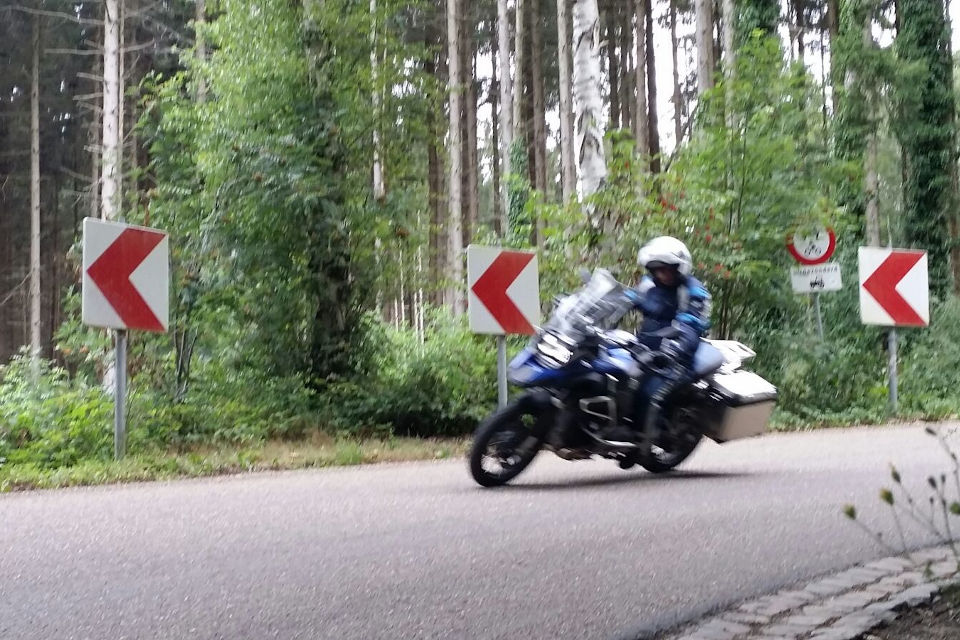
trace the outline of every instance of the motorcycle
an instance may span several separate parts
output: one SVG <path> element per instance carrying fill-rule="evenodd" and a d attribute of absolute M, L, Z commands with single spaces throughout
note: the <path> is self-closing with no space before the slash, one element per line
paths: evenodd
<path fill-rule="evenodd" d="M 701 339 L 690 368 L 678 369 L 645 346 L 639 337 L 616 326 L 636 306 L 640 293 L 619 283 L 607 270 L 599 269 L 584 276 L 585 284 L 577 293 L 559 299 L 550 318 L 508 366 L 508 381 L 526 391 L 482 422 L 475 431 L 469 459 L 471 474 L 477 483 L 486 487 L 504 485 L 521 473 L 542 449 L 548 450 L 567 460 L 582 460 L 597 456 L 615 460 L 625 469 L 637 464 L 655 474 L 670 471 L 687 459 L 705 436 L 719 443 L 763 434 L 778 398 L 775 386 L 741 366 L 756 355 L 750 348 L 736 341 Z M 685 374 L 659 411 L 654 425 L 633 425 L 634 396 L 648 374 L 676 375 L 679 370 Z M 606 440 L 604 431 L 617 424 L 631 427 L 637 435 L 635 443 Z M 651 335 L 661 338 L 674 338 L 680 333 L 672 326 Z"/>

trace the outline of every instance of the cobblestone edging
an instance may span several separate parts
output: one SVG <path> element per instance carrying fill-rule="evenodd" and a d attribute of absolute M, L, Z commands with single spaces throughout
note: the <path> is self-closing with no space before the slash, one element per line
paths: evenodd
<path fill-rule="evenodd" d="M 930 602 L 943 586 L 960 581 L 957 561 L 948 547 L 936 547 L 911 554 L 910 558 L 892 557 L 857 566 L 843 572 L 816 580 L 801 588 L 785 590 L 740 604 L 735 608 L 697 623 L 677 633 L 667 636 L 667 640 L 855 640 L 878 625 L 892 621 L 900 611 Z"/>

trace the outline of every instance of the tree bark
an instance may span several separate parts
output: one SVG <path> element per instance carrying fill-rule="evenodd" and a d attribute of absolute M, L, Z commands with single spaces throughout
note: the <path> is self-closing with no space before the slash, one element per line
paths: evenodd
<path fill-rule="evenodd" d="M 507 179 L 503 179 L 497 195 L 500 199 L 500 215 L 499 222 L 502 236 L 509 231 L 508 215 L 509 207 L 507 183 L 511 170 L 510 155 L 513 133 L 512 104 L 513 99 L 510 60 L 509 15 L 507 5 L 507 0 L 497 0 L 497 53 L 500 64 L 498 133 L 500 137 L 500 145 L 499 149 L 502 174 Z"/>
<path fill-rule="evenodd" d="M 120 214 L 120 125 L 122 118 L 121 58 L 120 41 L 120 10 L 121 0 L 104 0 L 103 110 L 102 141 L 101 218 L 114 221 Z"/>
<path fill-rule="evenodd" d="M 449 104 L 449 145 L 448 154 L 450 163 L 449 186 L 449 204 L 447 258 L 447 270 L 448 286 L 446 300 L 454 315 L 460 315 L 463 310 L 462 226 L 462 201 L 461 184 L 462 168 L 461 109 L 461 94 L 463 87 L 460 60 L 459 0 L 447 0 L 447 26 L 449 78 L 448 82 Z"/>
<path fill-rule="evenodd" d="M 620 58 L 620 99 L 621 119 L 619 128 L 631 131 L 633 123 L 633 102 L 632 97 L 635 89 L 633 85 L 634 73 L 632 66 L 633 31 L 632 26 L 632 18 L 630 8 L 629 0 L 625 6 L 620 6 L 624 3 L 617 3 L 618 11 L 619 44 Z"/>
<path fill-rule="evenodd" d="M 659 173 L 661 164 L 657 98 L 656 67 L 654 49 L 654 27 L 652 9 L 652 0 L 645 0 L 646 46 L 646 63 L 648 95 L 647 99 L 648 111 L 648 129 L 650 160 L 650 168 L 652 173 Z"/>
<path fill-rule="evenodd" d="M 531 11 L 531 45 L 533 53 L 530 57 L 531 65 L 532 113 L 534 160 L 535 167 L 533 184 L 535 189 L 546 195 L 547 185 L 546 150 L 546 110 L 544 102 L 544 81 L 542 67 L 542 56 L 538 54 L 543 50 L 540 27 L 539 1 L 532 1 L 530 5 Z M 540 246 L 541 220 L 537 220 L 538 237 L 537 246 Z"/>
<path fill-rule="evenodd" d="M 442 281 L 446 263 L 446 241 L 444 233 L 443 214 L 444 190 L 443 165 L 438 142 L 441 138 L 440 124 L 436 113 L 442 109 L 442 104 L 436 109 L 428 109 L 426 113 L 426 121 L 428 132 L 427 154 L 428 168 L 428 199 L 430 214 L 428 221 L 429 236 L 428 275 L 431 283 L 430 300 L 435 305 L 443 305 L 443 291 L 438 285 Z M 432 22 L 425 35 L 424 44 L 427 51 L 436 49 L 437 53 L 430 53 L 424 61 L 424 70 L 426 74 L 436 77 L 438 86 L 442 83 L 443 71 L 443 59 L 442 50 L 437 47 L 440 37 L 439 24 Z"/>
<path fill-rule="evenodd" d="M 682 136 L 682 97 L 679 76 L 679 63 L 678 59 L 679 49 L 677 34 L 677 19 L 676 0 L 670 0 L 669 13 L 669 19 L 672 57 L 673 103 L 674 111 L 675 145 L 679 146 Z"/>
<path fill-rule="evenodd" d="M 513 115 L 512 119 L 513 127 L 511 141 L 525 136 L 525 130 L 522 113 L 523 96 L 525 87 L 523 81 L 525 34 L 524 16 L 525 12 L 525 0 L 516 0 L 515 9 L 515 17 L 514 74 L 515 82 L 513 88 Z"/>
<path fill-rule="evenodd" d="M 636 50 L 635 67 L 636 89 L 636 106 L 634 110 L 634 129 L 636 149 L 643 163 L 647 163 L 650 155 L 650 144 L 647 93 L 647 40 L 646 17 L 650 0 L 634 0 L 633 8 L 636 21 L 636 35 L 635 46 Z"/>
<path fill-rule="evenodd" d="M 617 23 L 613 3 L 605 9 L 605 37 L 607 57 L 607 73 L 609 89 L 609 129 L 619 129 L 620 121 L 619 62 L 617 58 Z"/>
<path fill-rule="evenodd" d="M 491 59 L 491 86 L 488 95 L 488 99 L 491 106 L 491 134 L 493 151 L 491 155 L 493 195 L 493 222 L 494 230 L 498 237 L 503 237 L 506 231 L 503 218 L 504 201 L 501 195 L 501 165 L 502 141 L 500 135 L 501 119 L 498 110 L 499 106 L 498 93 L 500 91 L 498 73 L 498 44 L 496 35 L 493 35 L 491 45 L 492 54 Z"/>
<path fill-rule="evenodd" d="M 382 149 L 380 127 L 381 98 L 380 94 L 378 66 L 379 62 L 377 30 L 377 9 L 376 0 L 370 0 L 371 36 L 371 45 L 370 58 L 372 85 L 371 96 L 374 122 L 372 135 L 373 141 L 372 183 L 373 195 L 375 200 L 382 203 L 386 197 L 382 161 Z"/>
<path fill-rule="evenodd" d="M 713 74 L 715 66 L 714 57 L 713 22 L 713 0 L 696 0 L 695 5 L 697 55 L 697 73 L 698 95 L 702 95 L 714 86 Z"/>
<path fill-rule="evenodd" d="M 574 195 L 576 187 L 576 174 L 573 150 L 573 128 L 570 47 L 569 0 L 557 0 L 557 10 L 559 70 L 559 103 L 561 162 L 561 181 L 563 202 L 567 204 Z"/>
<path fill-rule="evenodd" d="M 879 195 L 879 183 L 877 165 L 877 131 L 872 131 L 869 135 L 865 157 L 865 178 L 866 206 L 865 210 L 866 224 L 866 237 L 868 246 L 880 246 Z"/>
<path fill-rule="evenodd" d="M 34 15 L 33 19 L 31 84 L 30 101 L 31 120 L 30 181 L 31 220 L 30 225 L 30 337 L 33 374 L 35 378 L 39 373 L 39 362 L 42 346 L 41 330 L 40 243 L 41 236 L 40 221 L 40 158 L 39 135 L 39 73 L 41 16 Z"/>
<path fill-rule="evenodd" d="M 576 133 L 577 155 L 579 162 L 579 172 L 578 189 L 581 200 L 586 199 L 597 191 L 605 180 L 607 171 L 604 154 L 602 120 L 602 102 L 600 94 L 600 84 L 599 19 L 596 0 L 575 0 L 573 7 L 574 52 L 573 93 Z M 591 214 L 595 226 L 600 227 L 600 221 Z"/>
<path fill-rule="evenodd" d="M 468 246 L 472 240 L 478 217 L 478 184 L 477 103 L 478 97 L 474 69 L 474 52 L 473 21 L 470 17 L 471 13 L 467 11 L 460 21 L 463 37 L 462 52 L 465 98 L 463 107 L 464 139 L 463 149 L 464 153 L 464 165 L 465 212 L 463 228 L 463 246 Z"/>

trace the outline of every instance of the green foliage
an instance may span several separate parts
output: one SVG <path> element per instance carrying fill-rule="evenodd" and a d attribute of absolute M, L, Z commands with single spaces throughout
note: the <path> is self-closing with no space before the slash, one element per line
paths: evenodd
<path fill-rule="evenodd" d="M 413 332 L 395 329 L 376 320 L 368 320 L 364 341 L 358 352 L 357 376 L 349 380 L 334 383 L 324 390 L 321 414 L 324 421 L 339 431 L 366 435 L 385 432 L 423 437 L 461 435 L 471 432 L 479 421 L 496 406 L 496 344 L 490 337 L 472 335 L 465 326 L 465 318 L 453 319 L 447 312 L 437 310 L 428 321 L 427 339 L 421 344 Z"/>
<path fill-rule="evenodd" d="M 951 297 L 931 309 L 931 327 L 909 334 L 910 340 L 901 359 L 901 396 L 902 409 L 905 413 L 933 418 L 944 418 L 960 415 L 960 368 L 954 364 L 960 362 L 960 323 L 956 322 L 960 309 L 960 298 Z"/>
<path fill-rule="evenodd" d="M 44 468 L 52 468 L 71 465 L 82 459 L 104 459 L 112 455 L 112 425 L 113 403 L 101 388 L 70 379 L 64 371 L 41 360 L 39 376 L 33 381 L 30 358 L 22 353 L 0 369 L 0 459 L 10 464 L 32 463 Z"/>

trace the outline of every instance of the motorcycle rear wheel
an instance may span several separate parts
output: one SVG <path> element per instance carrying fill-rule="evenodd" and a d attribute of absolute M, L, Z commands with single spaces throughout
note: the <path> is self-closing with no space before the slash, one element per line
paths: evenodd
<path fill-rule="evenodd" d="M 470 471 L 475 481 L 483 487 L 492 487 L 504 485 L 518 475 L 529 465 L 541 448 L 542 442 L 533 430 L 537 417 L 530 408 L 522 407 L 515 402 L 495 413 L 479 425 L 475 433 L 469 459 Z"/>

